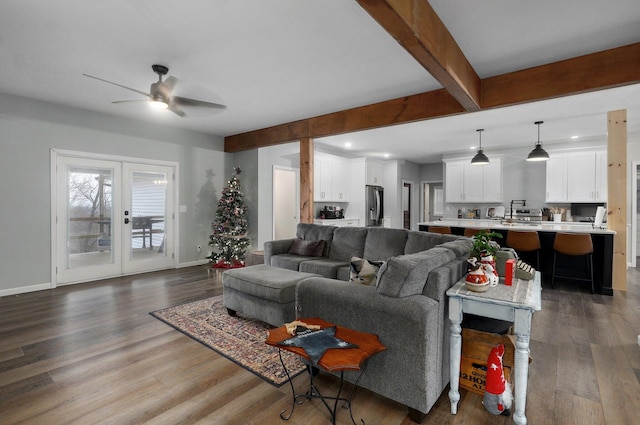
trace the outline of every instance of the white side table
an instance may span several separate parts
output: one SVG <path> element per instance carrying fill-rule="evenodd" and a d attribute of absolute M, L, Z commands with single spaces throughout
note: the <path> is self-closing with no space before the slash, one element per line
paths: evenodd
<path fill-rule="evenodd" d="M 451 321 L 450 352 L 450 389 L 449 396 L 451 404 L 451 414 L 457 414 L 457 405 L 460 399 L 459 386 L 459 378 L 462 340 L 461 335 L 461 324 L 464 313 L 513 322 L 516 339 L 516 347 L 514 365 L 515 387 L 515 401 L 514 422 L 518 425 L 525 425 L 527 421 L 525 412 L 528 372 L 529 346 L 531 323 L 531 318 L 534 312 L 541 310 L 541 282 L 540 272 L 536 272 L 534 279 L 530 281 L 515 279 L 513 286 L 505 286 L 502 282 L 496 286 L 483 293 L 474 292 L 466 289 L 464 278 L 459 281 L 446 292 L 449 297 L 449 317 Z"/>

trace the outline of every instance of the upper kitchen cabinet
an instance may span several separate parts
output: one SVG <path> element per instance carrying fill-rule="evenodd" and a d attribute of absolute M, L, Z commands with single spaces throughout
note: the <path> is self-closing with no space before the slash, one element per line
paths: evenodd
<path fill-rule="evenodd" d="M 383 162 L 373 159 L 367 158 L 365 162 L 366 166 L 366 185 L 383 186 L 383 171 L 384 167 Z"/>
<path fill-rule="evenodd" d="M 546 177 L 546 202 L 571 202 L 580 203 L 607 202 L 607 170 L 606 151 L 592 151 L 590 152 L 580 152 L 553 154 L 547 164 Z"/>
<path fill-rule="evenodd" d="M 314 202 L 349 202 L 349 167 L 345 158 L 318 152 L 314 152 Z"/>
<path fill-rule="evenodd" d="M 450 203 L 455 202 L 474 203 L 503 202 L 502 183 L 502 157 L 491 156 L 489 165 L 471 165 L 470 159 L 458 160 L 445 160 L 445 201 Z"/>

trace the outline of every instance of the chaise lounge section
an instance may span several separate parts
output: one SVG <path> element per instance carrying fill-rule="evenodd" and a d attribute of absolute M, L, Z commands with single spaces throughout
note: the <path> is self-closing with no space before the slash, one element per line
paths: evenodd
<path fill-rule="evenodd" d="M 233 295 L 235 308 L 265 317 L 270 315 L 259 310 L 273 309 L 275 305 L 261 299 L 264 289 L 256 289 L 250 285 L 273 287 L 269 280 L 276 279 L 279 272 L 299 274 L 300 280 L 288 284 L 281 292 L 290 294 L 293 287 L 296 318 L 319 317 L 332 323 L 377 335 L 388 350 L 369 359 L 366 371 L 357 384 L 407 406 L 412 420 L 421 422 L 449 382 L 449 324 L 447 316 L 446 290 L 464 275 L 472 243 L 471 238 L 400 229 L 324 226 L 309 224 L 298 224 L 296 238 L 266 242 L 264 246 L 265 264 L 225 272 L 223 279 L 226 307 L 227 292 Z M 377 281 L 369 285 L 349 282 L 351 257 L 384 262 L 377 274 Z M 250 274 L 250 283 L 237 284 L 238 272 L 242 280 Z M 353 382 L 358 375 L 348 372 L 344 378 Z M 279 327 L 285 322 L 268 322 Z"/>

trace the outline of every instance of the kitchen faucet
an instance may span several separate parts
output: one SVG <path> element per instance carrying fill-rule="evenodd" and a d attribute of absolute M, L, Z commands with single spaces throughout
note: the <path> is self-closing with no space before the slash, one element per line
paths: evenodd
<path fill-rule="evenodd" d="M 513 207 L 514 203 L 517 204 L 519 204 L 524 207 L 525 205 L 526 207 L 526 200 L 511 200 L 510 205 L 510 219 L 513 219 Z"/>

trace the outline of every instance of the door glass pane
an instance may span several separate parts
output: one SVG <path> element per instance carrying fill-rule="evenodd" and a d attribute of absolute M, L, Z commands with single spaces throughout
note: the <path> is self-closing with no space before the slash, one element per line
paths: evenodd
<path fill-rule="evenodd" d="M 68 200 L 66 245 L 67 249 L 66 261 L 68 269 L 97 265 L 113 263 L 113 253 L 111 247 L 111 232 L 113 199 L 112 195 L 113 169 L 87 168 L 76 167 L 70 166 L 67 173 Z"/>
<path fill-rule="evenodd" d="M 166 256 L 164 247 L 165 243 L 165 222 L 167 191 L 167 173 L 159 172 L 152 172 L 132 171 L 131 176 L 131 223 L 130 228 L 131 260 L 142 260 L 160 256 Z"/>

